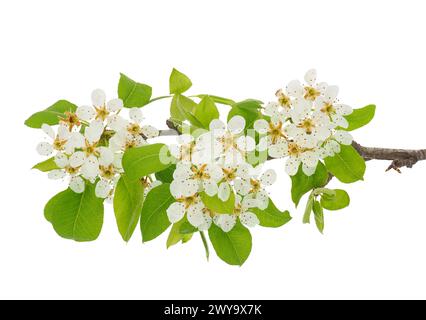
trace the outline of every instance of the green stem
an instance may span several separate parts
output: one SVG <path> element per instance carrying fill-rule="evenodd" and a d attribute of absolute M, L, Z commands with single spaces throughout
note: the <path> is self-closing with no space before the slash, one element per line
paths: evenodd
<path fill-rule="evenodd" d="M 161 96 L 154 98 L 149 101 L 149 103 L 151 103 L 158 100 L 169 98 L 173 97 L 169 95 L 166 96 Z"/>
<path fill-rule="evenodd" d="M 199 232 L 205 249 L 206 255 L 207 260 L 209 260 L 210 253 L 209 252 L 209 248 L 207 240 L 203 231 L 201 231 Z"/>

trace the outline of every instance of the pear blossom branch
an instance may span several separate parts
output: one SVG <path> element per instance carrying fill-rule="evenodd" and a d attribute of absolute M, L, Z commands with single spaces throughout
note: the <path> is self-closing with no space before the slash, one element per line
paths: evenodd
<path fill-rule="evenodd" d="M 392 148 L 370 147 L 366 147 L 362 145 L 353 140 L 352 145 L 357 151 L 366 161 L 373 160 L 388 160 L 392 162 L 386 170 L 387 171 L 392 169 L 400 173 L 402 173 L 400 169 L 404 167 L 411 168 L 418 162 L 426 159 L 426 149 L 398 149 Z M 160 130 L 159 136 L 172 136 L 181 135 L 177 127 L 173 121 L 169 119 L 166 123 L 169 129 L 164 130 Z"/>

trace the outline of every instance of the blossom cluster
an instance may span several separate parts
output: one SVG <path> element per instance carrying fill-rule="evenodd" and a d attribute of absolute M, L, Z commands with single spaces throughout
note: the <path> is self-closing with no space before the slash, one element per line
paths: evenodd
<path fill-rule="evenodd" d="M 178 160 L 170 190 L 176 200 L 167 210 L 168 218 L 173 224 L 186 216 L 189 223 L 201 230 L 207 229 L 214 223 L 227 233 L 236 225 L 238 218 L 244 225 L 252 227 L 260 223 L 254 212 L 256 208 L 262 210 L 267 209 L 269 198 L 266 188 L 276 181 L 276 174 L 272 169 L 261 173 L 262 163 L 254 168 L 247 160 L 249 154 L 254 151 L 267 153 L 270 158 L 286 158 L 285 169 L 290 176 L 296 175 L 301 165 L 304 174 L 311 176 L 315 171 L 319 161 L 340 151 L 340 144 L 350 145 L 353 137 L 345 130 L 349 125 L 344 116 L 352 114 L 352 108 L 337 101 L 338 87 L 324 82 L 317 82 L 315 69 L 306 72 L 304 84 L 297 80 L 291 81 L 286 88 L 276 91 L 277 101 L 268 103 L 263 109 L 263 116 L 254 123 L 254 128 L 260 137 L 247 135 L 246 122 L 242 116 L 233 116 L 226 125 L 217 119 L 210 123 L 210 131 L 195 138 L 191 135 L 180 136 L 178 140 L 179 144 L 171 147 L 171 152 Z M 216 196 L 222 201 L 227 201 L 231 194 L 235 194 L 235 204 L 232 212 L 222 213 L 213 212 L 203 204 L 202 193 L 210 197 Z"/>
<path fill-rule="evenodd" d="M 158 136 L 158 130 L 151 126 L 141 126 L 143 118 L 140 108 L 129 109 L 130 120 L 123 118 L 120 114 L 123 108 L 123 101 L 117 98 L 107 102 L 105 92 L 99 89 L 93 91 L 91 97 L 92 105 L 79 106 L 75 112 L 66 112 L 56 128 L 47 124 L 42 124 L 42 130 L 46 133 L 48 141 L 39 142 L 37 150 L 40 155 L 52 158 L 57 168 L 47 173 L 50 179 L 69 179 L 69 186 L 75 193 L 82 193 L 85 189 L 86 181 L 96 184 L 95 192 L 97 197 L 112 199 L 116 185 L 123 171 L 121 162 L 123 154 L 128 148 L 141 146 L 147 143 L 145 139 Z"/>
<path fill-rule="evenodd" d="M 201 134 L 195 139 L 193 135 L 185 134 L 178 137 L 178 144 L 170 146 L 170 152 L 178 161 L 173 175 L 174 179 L 170 186 L 170 191 L 176 200 L 167 210 L 168 217 L 171 222 L 175 223 L 186 217 L 189 223 L 200 230 L 206 230 L 214 223 L 226 232 L 230 231 L 238 221 L 247 226 L 252 227 L 260 223 L 254 211 L 255 208 L 266 209 L 269 202 L 269 197 L 265 188 L 273 184 L 276 179 L 276 173 L 272 170 L 261 171 L 261 166 L 254 167 L 246 161 L 247 153 L 255 150 L 256 144 L 255 139 L 245 134 L 246 120 L 240 116 L 233 116 L 226 125 L 217 118 L 210 123 L 209 131 Z M 203 195 L 216 198 L 223 202 L 234 201 L 231 212 L 218 213 L 207 207 L 203 201 Z"/>
<path fill-rule="evenodd" d="M 340 152 L 340 144 L 348 145 L 352 144 L 352 136 L 345 129 L 349 127 L 345 117 L 353 112 L 351 107 L 338 101 L 338 87 L 324 82 L 318 82 L 316 72 L 313 68 L 306 73 L 304 79 L 306 83 L 304 84 L 297 80 L 293 80 L 283 89 L 277 90 L 276 95 L 278 101 L 268 103 L 263 112 L 270 119 L 258 119 L 254 125 L 255 130 L 262 134 L 267 134 L 260 142 L 258 148 L 262 150 L 267 150 L 270 157 L 275 158 L 286 158 L 285 168 L 287 173 L 292 176 L 296 174 L 301 163 L 304 174 L 309 176 L 314 173 L 319 160 Z"/>

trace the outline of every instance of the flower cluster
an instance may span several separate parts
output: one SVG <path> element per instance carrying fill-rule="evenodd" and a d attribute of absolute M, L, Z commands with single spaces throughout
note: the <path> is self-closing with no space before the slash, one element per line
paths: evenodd
<path fill-rule="evenodd" d="M 143 119 L 141 111 L 137 108 L 129 109 L 130 120 L 125 119 L 119 115 L 123 108 L 123 100 L 115 99 L 106 102 L 106 94 L 99 89 L 92 91 L 92 106 L 79 106 L 75 113 L 66 112 L 65 117 L 61 118 L 59 125 L 55 128 L 43 123 L 42 128 L 50 140 L 39 143 L 36 149 L 40 155 L 52 157 L 57 168 L 47 173 L 50 179 L 62 179 L 69 176 L 69 186 L 75 193 L 82 193 L 85 188 L 86 181 L 96 184 L 95 192 L 97 197 L 111 199 L 116 185 L 123 171 L 121 162 L 123 154 L 129 148 L 144 145 L 147 138 L 158 136 L 158 130 L 153 127 L 140 125 Z"/>
<path fill-rule="evenodd" d="M 265 188 L 273 184 L 276 178 L 274 170 L 267 170 L 261 174 L 261 166 L 254 167 L 246 161 L 247 153 L 254 151 L 256 146 L 255 139 L 244 134 L 246 123 L 243 117 L 235 116 L 226 124 L 216 118 L 210 124 L 209 131 L 202 133 L 196 138 L 192 135 L 186 134 L 179 136 L 177 145 L 170 146 L 171 153 L 178 161 L 173 175 L 174 179 L 170 186 L 170 190 L 176 201 L 170 205 L 167 211 L 170 222 L 175 223 L 186 217 L 189 223 L 200 230 L 206 230 L 214 223 L 227 233 L 236 225 L 238 218 L 244 225 L 252 227 L 260 223 L 256 215 L 252 212 L 254 208 L 264 209 L 268 206 L 269 198 Z M 223 202 L 234 201 L 231 212 L 218 213 L 207 207 L 203 201 L 203 196 L 212 197 Z"/>
<path fill-rule="evenodd" d="M 254 168 L 246 158 L 251 151 L 266 152 L 270 158 L 286 158 L 285 169 L 290 176 L 295 175 L 301 166 L 306 176 L 311 176 L 315 171 L 319 161 L 340 151 L 340 144 L 350 145 L 353 137 L 345 130 L 349 125 L 344 116 L 352 114 L 352 108 L 337 101 L 338 87 L 322 82 L 317 82 L 315 69 L 306 72 L 304 84 L 297 80 L 291 81 L 286 88 L 276 91 L 277 101 L 268 103 L 263 109 L 263 116 L 254 122 L 254 129 L 260 137 L 257 144 L 254 137 L 246 135 L 246 123 L 243 117 L 235 116 L 229 120 L 227 126 L 217 118 L 211 122 L 209 132 L 201 134 L 196 138 L 192 135 L 183 135 L 178 138 L 178 145 L 171 146 L 171 153 L 178 161 L 170 191 L 176 200 L 167 210 L 169 219 L 173 224 L 186 216 L 190 224 L 201 230 L 207 229 L 214 223 L 226 232 L 230 231 L 239 219 L 244 225 L 254 226 L 260 223 L 252 208 L 264 209 L 268 206 L 269 198 L 266 188 L 276 181 L 276 174 L 272 169 L 260 174 L 262 164 Z M 204 204 L 202 194 L 212 197 L 216 196 L 220 201 L 227 202 L 231 194 L 235 194 L 235 204 L 232 212 L 222 213 L 214 212 Z"/>
<path fill-rule="evenodd" d="M 348 126 L 348 121 L 343 117 L 352 113 L 352 108 L 347 105 L 340 103 L 337 99 L 338 87 L 324 82 L 317 82 L 317 76 L 316 71 L 312 69 L 307 72 L 304 78 L 306 83 L 304 84 L 297 80 L 290 81 L 284 90 L 280 89 L 276 93 L 277 101 L 271 102 L 265 107 L 264 112 L 269 119 L 260 119 L 255 122 L 254 127 L 260 134 L 266 135 L 259 144 L 259 148 L 266 150 L 271 158 L 287 158 L 285 166 L 286 172 L 290 175 L 295 175 L 301 163 L 304 174 L 309 176 L 314 173 L 319 160 L 340 152 L 340 144 L 350 145 L 352 141 L 351 135 L 345 130 Z"/>

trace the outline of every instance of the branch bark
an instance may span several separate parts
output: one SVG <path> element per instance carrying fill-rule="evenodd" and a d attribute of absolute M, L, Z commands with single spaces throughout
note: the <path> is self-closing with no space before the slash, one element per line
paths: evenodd
<path fill-rule="evenodd" d="M 426 159 L 426 149 L 419 149 L 415 150 L 411 149 L 396 149 L 390 148 L 370 147 L 366 147 L 354 141 L 353 141 L 352 145 L 357 151 L 366 161 L 373 160 L 388 160 L 392 162 L 386 170 L 387 171 L 393 169 L 400 173 L 400 169 L 403 167 L 411 168 L 418 162 Z M 160 130 L 160 136 L 175 136 L 180 134 L 179 130 L 172 121 L 168 120 L 166 125 L 170 128 L 166 130 Z"/>

